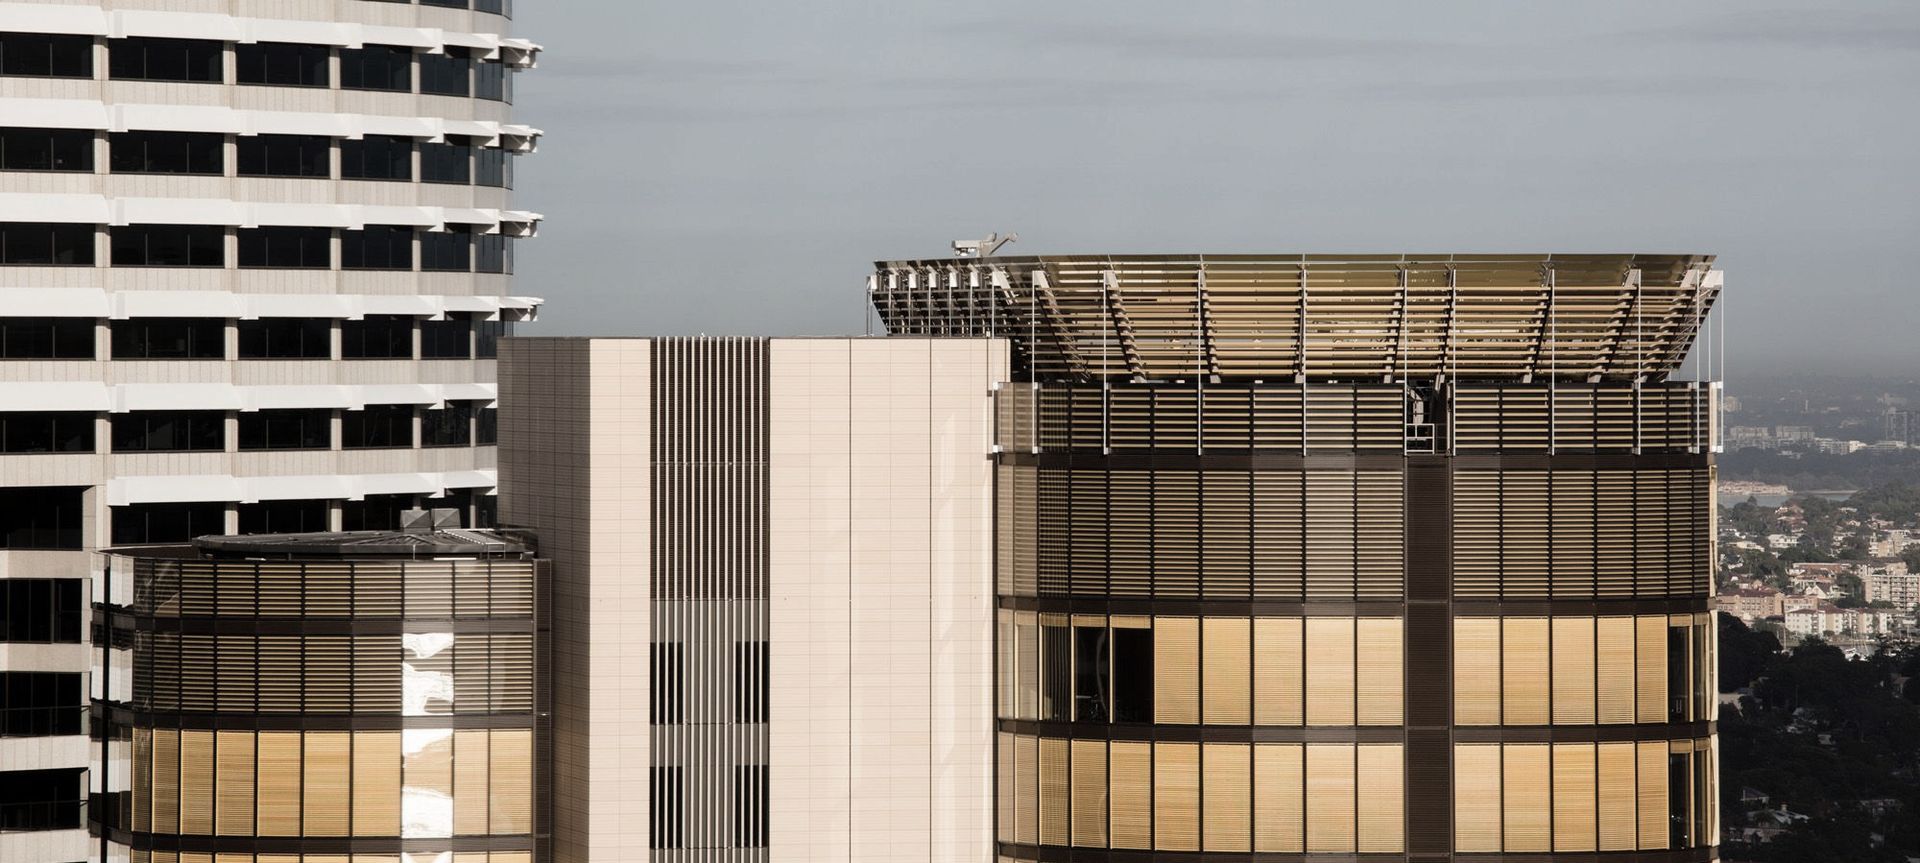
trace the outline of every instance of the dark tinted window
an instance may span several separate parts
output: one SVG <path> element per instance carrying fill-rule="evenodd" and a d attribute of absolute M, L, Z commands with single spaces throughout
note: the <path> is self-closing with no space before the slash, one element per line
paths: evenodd
<path fill-rule="evenodd" d="M 1075 648 L 1074 653 L 1074 708 L 1076 720 L 1084 722 L 1108 722 L 1108 706 L 1110 702 L 1111 682 L 1110 630 L 1104 626 L 1074 627 Z"/>
<path fill-rule="evenodd" d="M 1111 630 L 1113 649 L 1113 717 L 1116 722 L 1153 722 L 1154 666 L 1153 629 L 1116 628 Z"/>
<path fill-rule="evenodd" d="M 463 317 L 451 317 L 440 321 L 424 320 L 420 322 L 421 358 L 426 359 L 467 359 L 472 357 L 471 336 L 473 321 Z"/>
<path fill-rule="evenodd" d="M 144 452 L 221 451 L 224 447 L 224 431 L 225 413 L 217 411 L 135 411 L 112 416 L 112 450 L 117 453 Z"/>
<path fill-rule="evenodd" d="M 470 81 L 474 62 L 469 59 L 466 49 L 449 47 L 444 54 L 419 54 L 420 80 L 420 92 L 427 94 L 458 96 L 470 96 Z"/>
<path fill-rule="evenodd" d="M 421 248 L 421 270 L 426 271 L 438 271 L 467 272 L 471 270 L 472 258 L 472 234 L 461 230 L 425 231 L 420 234 Z"/>
<path fill-rule="evenodd" d="M 82 828 L 86 826 L 83 806 L 85 771 L 79 768 L 64 769 L 18 770 L 0 774 L 0 831 L 29 831 Z"/>
<path fill-rule="evenodd" d="M 331 139 L 320 136 L 276 135 L 238 136 L 236 173 L 241 176 L 303 177 L 325 178 L 331 176 Z"/>
<path fill-rule="evenodd" d="M 95 133 L 90 130 L 22 128 L 0 128 L 0 170 L 89 172 L 93 170 Z"/>
<path fill-rule="evenodd" d="M 109 40 L 109 76 L 113 79 L 220 83 L 222 79 L 223 44 L 219 41 L 134 37 Z"/>
<path fill-rule="evenodd" d="M 94 40 L 92 36 L 21 33 L 0 33 L 0 75 L 73 78 L 93 78 L 93 60 Z"/>
<path fill-rule="evenodd" d="M 684 671 L 681 644 L 668 642 L 651 642 L 650 647 L 651 675 L 650 721 L 656 725 L 680 724 L 682 715 L 682 691 L 684 684 Z"/>
<path fill-rule="evenodd" d="M 242 359 L 327 359 L 331 357 L 331 321 L 323 319 L 299 318 L 264 318 L 238 321 L 239 351 L 238 356 Z"/>
<path fill-rule="evenodd" d="M 117 544 L 185 543 L 198 536 L 225 534 L 225 504 L 217 502 L 191 503 L 139 504 L 111 508 L 111 541 Z"/>
<path fill-rule="evenodd" d="M 407 227 L 391 226 L 368 226 L 362 230 L 341 230 L 341 265 L 343 269 L 397 270 L 411 270 L 413 266 L 413 230 Z"/>
<path fill-rule="evenodd" d="M 479 148 L 477 155 L 475 171 L 475 184 L 484 186 L 506 188 L 511 187 L 511 173 L 512 155 L 505 150 L 495 147 Z"/>
<path fill-rule="evenodd" d="M 236 45 L 236 82 L 242 84 L 320 87 L 330 86 L 329 65 L 330 50 L 327 46 L 268 42 Z"/>
<path fill-rule="evenodd" d="M 368 45 L 359 49 L 341 49 L 339 53 L 341 70 L 341 88 L 347 89 L 379 90 L 401 92 L 412 92 L 412 52 L 410 48 L 376 45 Z"/>
<path fill-rule="evenodd" d="M 0 642 L 19 643 L 79 643 L 81 632 L 81 581 L 77 579 L 38 579 L 25 578 L 0 580 Z"/>
<path fill-rule="evenodd" d="M 504 0 L 474 0 L 473 5 L 474 11 L 491 13 L 496 14 L 504 14 L 506 10 Z"/>
<path fill-rule="evenodd" d="M 332 230 L 325 228 L 288 227 L 238 228 L 239 267 L 307 269 L 326 269 L 332 266 L 331 244 Z"/>
<path fill-rule="evenodd" d="M 367 315 L 362 321 L 346 320 L 341 322 L 342 338 L 342 357 L 349 359 L 410 359 L 413 355 L 413 317 L 394 315 Z"/>
<path fill-rule="evenodd" d="M 469 0 L 419 0 L 420 4 L 424 6 L 430 6 L 465 9 L 469 7 Z"/>
<path fill-rule="evenodd" d="M 400 512 L 414 507 L 413 497 L 406 495 L 367 495 L 362 501 L 349 500 L 341 502 L 342 518 L 341 529 L 345 531 L 380 530 L 396 530 L 399 526 Z"/>
<path fill-rule="evenodd" d="M 467 184 L 471 182 L 473 147 L 462 144 L 441 144 L 423 143 L 420 147 L 421 178 L 423 182 L 440 183 Z"/>
<path fill-rule="evenodd" d="M 77 549 L 82 548 L 81 521 L 83 487 L 9 487 L 0 496 L 0 548 Z"/>
<path fill-rule="evenodd" d="M 466 402 L 449 402 L 445 408 L 422 411 L 421 436 L 422 447 L 466 446 L 471 444 L 472 436 L 470 423 L 474 412 L 472 405 Z"/>
<path fill-rule="evenodd" d="M 741 723 L 763 723 L 768 721 L 768 694 L 770 690 L 770 656 L 768 643 L 764 641 L 736 642 L 734 662 L 734 720 Z"/>
<path fill-rule="evenodd" d="M 172 225 L 130 225 L 111 228 L 111 261 L 114 266 L 203 267 L 222 267 L 225 262 L 225 228 L 219 226 Z"/>
<path fill-rule="evenodd" d="M 217 175 L 224 173 L 224 136 L 215 133 L 156 132 L 122 132 L 109 135 L 110 153 L 109 166 L 112 173 L 151 173 Z"/>
<path fill-rule="evenodd" d="M 498 443 L 498 408 L 482 407 L 477 410 L 475 428 L 475 445 L 493 445 Z"/>
<path fill-rule="evenodd" d="M 91 318 L 0 318 L 0 359 L 95 359 L 95 320 Z"/>
<path fill-rule="evenodd" d="M 321 500 L 285 500 L 243 504 L 238 506 L 239 532 L 245 534 L 321 532 L 328 530 L 326 502 Z"/>
<path fill-rule="evenodd" d="M 510 273 L 512 239 L 502 234 L 483 234 L 474 236 L 474 271 L 481 273 Z"/>
<path fill-rule="evenodd" d="M 190 318 L 141 318 L 111 321 L 112 358 L 128 360 L 141 359 L 222 359 L 225 355 L 225 321 L 218 319 Z"/>
<path fill-rule="evenodd" d="M 768 844 L 770 832 L 769 782 L 769 766 L 761 765 L 735 765 L 735 779 L 733 819 L 735 848 L 765 848 Z"/>
<path fill-rule="evenodd" d="M 77 673 L 19 672 L 0 672 L 0 737 L 75 735 L 82 734 L 82 714 L 81 675 Z"/>
<path fill-rule="evenodd" d="M 245 450 L 326 449 L 331 447 L 331 412 L 327 410 L 263 410 L 239 413 L 239 432 L 238 449 Z"/>
<path fill-rule="evenodd" d="M 95 261 L 94 245 L 95 229 L 93 225 L 56 223 L 0 223 L 0 264 L 55 266 L 92 266 Z"/>
<path fill-rule="evenodd" d="M 475 75 L 474 94 L 477 98 L 496 101 L 506 101 L 509 73 L 504 63 L 497 61 L 483 61 L 475 64 Z"/>
<path fill-rule="evenodd" d="M 404 137 L 377 135 L 369 135 L 360 140 L 343 139 L 340 144 L 341 160 L 341 178 L 348 179 L 391 180 L 410 180 L 412 176 L 412 161 L 413 139 Z"/>
<path fill-rule="evenodd" d="M 85 412 L 0 412 L 0 452 L 18 453 L 94 452 L 94 414 Z"/>
<path fill-rule="evenodd" d="M 370 405 L 362 410 L 342 412 L 342 445 L 344 449 L 410 447 L 414 446 L 413 419 L 413 407 L 409 405 Z"/>
<path fill-rule="evenodd" d="M 493 321 L 476 321 L 474 325 L 475 333 L 475 354 L 477 358 L 488 359 L 498 357 L 498 339 L 512 334 L 513 326 L 511 322 Z"/>

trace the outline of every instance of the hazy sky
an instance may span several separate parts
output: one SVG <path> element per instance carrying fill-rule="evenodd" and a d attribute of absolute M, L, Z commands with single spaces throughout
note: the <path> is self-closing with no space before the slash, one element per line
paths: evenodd
<path fill-rule="evenodd" d="M 837 334 L 863 330 L 862 283 L 873 259 L 946 255 L 951 239 L 1015 230 L 1023 239 L 1007 253 L 1233 252 L 1636 251 L 1717 253 L 1727 274 L 1729 345 L 1735 373 L 1796 365 L 1920 374 L 1920 307 L 1906 254 L 1920 244 L 1920 4 L 1909 0 L 1802 2 L 1285 2 L 1281 0 L 967 0 L 960 2 L 809 0 L 518 0 L 517 33 L 546 45 L 540 68 L 517 79 L 518 116 L 548 132 L 538 154 L 519 163 L 519 204 L 547 215 L 540 239 L 520 245 L 519 291 L 549 300 L 535 334 Z"/>

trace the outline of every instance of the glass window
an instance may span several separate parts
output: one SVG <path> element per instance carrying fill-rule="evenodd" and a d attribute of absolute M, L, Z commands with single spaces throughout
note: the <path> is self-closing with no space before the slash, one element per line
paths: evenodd
<path fill-rule="evenodd" d="M 110 170 L 114 173 L 153 173 L 210 175 L 217 176 L 224 173 L 224 135 L 215 133 L 159 132 L 121 132 L 109 134 L 110 154 Z"/>
<path fill-rule="evenodd" d="M 498 443 L 498 408 L 482 407 L 477 409 L 475 428 L 475 445 L 493 445 Z"/>
<path fill-rule="evenodd" d="M 497 357 L 499 339 L 512 334 L 513 324 L 509 322 L 493 321 L 475 321 L 475 354 L 476 358 L 489 359 Z"/>
<path fill-rule="evenodd" d="M 1041 676 L 1039 718 L 1043 720 L 1062 721 L 1070 720 L 1073 700 L 1072 631 L 1063 618 L 1057 623 L 1050 623 L 1043 617 L 1040 629 L 1040 672 Z"/>
<path fill-rule="evenodd" d="M 327 507 L 325 500 L 280 500 L 238 505 L 239 529 L 240 534 L 295 533 L 323 532 L 328 529 Z"/>
<path fill-rule="evenodd" d="M 95 358 L 95 320 L 91 318 L 14 318 L 0 317 L 0 359 L 76 359 L 91 360 Z"/>
<path fill-rule="evenodd" d="M 380 45 L 367 45 L 359 49 L 344 48 L 339 51 L 342 89 L 411 92 L 413 53 L 410 48 Z"/>
<path fill-rule="evenodd" d="M 426 271 L 455 272 L 470 272 L 472 267 L 473 235 L 465 230 L 421 231 L 421 270 Z"/>
<path fill-rule="evenodd" d="M 465 9 L 469 7 L 469 0 L 420 0 L 420 4 L 424 6 L 431 6 L 451 8 Z"/>
<path fill-rule="evenodd" d="M 154 452 L 221 451 L 224 447 L 225 413 L 217 411 L 137 411 L 111 416 L 112 450 L 117 453 Z"/>
<path fill-rule="evenodd" d="M 81 675 L 77 673 L 21 672 L 0 672 L 0 737 L 75 735 L 83 733 L 82 724 L 83 701 L 81 693 Z"/>
<path fill-rule="evenodd" d="M 483 61 L 476 64 L 475 87 L 474 95 L 478 98 L 495 101 L 506 101 L 507 84 L 510 74 L 504 62 L 496 61 Z"/>
<path fill-rule="evenodd" d="M 465 48 L 448 47 L 445 54 L 419 54 L 420 76 L 420 92 L 425 94 L 469 97 L 471 90 L 470 80 L 474 64 Z"/>
<path fill-rule="evenodd" d="M 243 450 L 284 450 L 327 449 L 331 447 L 331 411 L 323 409 L 302 409 L 298 410 L 265 410 L 239 413 L 239 434 L 238 449 Z"/>
<path fill-rule="evenodd" d="M 1111 688 L 1110 630 L 1104 626 L 1074 626 L 1074 720 L 1082 722 L 1107 722 Z"/>
<path fill-rule="evenodd" d="M 651 642 L 650 646 L 652 694 L 650 706 L 650 723 L 657 725 L 673 725 L 682 722 L 682 688 L 684 684 L 684 674 L 681 644 L 668 642 Z"/>
<path fill-rule="evenodd" d="M 94 38 L 90 36 L 23 33 L 0 33 L 0 75 L 34 77 L 77 78 L 93 78 Z"/>
<path fill-rule="evenodd" d="M 442 144 L 424 143 L 420 145 L 422 182 L 436 183 L 467 184 L 471 182 L 473 146 L 465 144 L 446 143 Z"/>
<path fill-rule="evenodd" d="M 44 223 L 17 223 L 0 223 L 0 264 L 47 266 L 92 266 L 95 262 L 95 227 L 89 224 Z"/>
<path fill-rule="evenodd" d="M 331 175 L 331 139 L 321 136 L 282 135 L 237 136 L 237 158 L 236 173 L 240 176 L 303 177 L 326 178 Z"/>
<path fill-rule="evenodd" d="M 346 320 L 341 322 L 342 340 L 342 359 L 411 359 L 413 355 L 413 317 L 398 315 L 368 315 L 362 320 Z"/>
<path fill-rule="evenodd" d="M 475 180 L 476 185 L 500 188 L 511 188 L 511 180 L 512 154 L 499 147 L 483 147 L 478 150 L 476 157 Z"/>
<path fill-rule="evenodd" d="M 426 359 L 467 359 L 472 357 L 471 338 L 473 320 L 463 317 L 451 316 L 447 319 L 439 321 L 424 320 L 420 322 L 421 340 L 421 358 Z"/>
<path fill-rule="evenodd" d="M 295 318 L 265 318 L 238 321 L 239 359 L 330 359 L 332 354 L 331 343 L 332 321 L 325 319 Z"/>
<path fill-rule="evenodd" d="M 144 504 L 110 507 L 112 542 L 116 544 L 145 544 L 187 542 L 198 536 L 225 534 L 225 504 L 219 502 Z"/>
<path fill-rule="evenodd" d="M 473 9 L 478 12 L 484 12 L 496 14 L 503 14 L 505 10 L 504 0 L 474 0 Z"/>
<path fill-rule="evenodd" d="M 356 179 L 406 181 L 412 179 L 413 139 L 399 136 L 367 135 L 361 140 L 343 139 L 340 144 L 342 179 Z"/>
<path fill-rule="evenodd" d="M 95 133 L 89 130 L 27 128 L 0 128 L 0 170 L 23 171 L 89 172 L 93 170 Z"/>
<path fill-rule="evenodd" d="M 414 507 L 414 499 L 408 495 L 367 495 L 362 501 L 342 501 L 342 522 L 341 529 L 345 531 L 394 530 L 399 528 L 401 512 Z"/>
<path fill-rule="evenodd" d="M 414 444 L 414 408 L 410 405 L 369 405 L 361 410 L 342 411 L 342 449 L 381 448 L 411 448 Z"/>
<path fill-rule="evenodd" d="M 329 269 L 332 265 L 332 230 L 327 228 L 287 227 L 238 228 L 239 267 L 246 268 Z"/>
<path fill-rule="evenodd" d="M 120 39 L 109 39 L 109 77 L 118 80 L 139 80 L 218 83 L 222 81 L 223 43 L 215 40 L 203 40 L 133 37 Z"/>
<path fill-rule="evenodd" d="M 81 581 L 77 579 L 42 579 L 21 578 L 0 580 L 0 643 L 79 643 L 81 631 Z"/>
<path fill-rule="evenodd" d="M 146 359 L 223 359 L 225 355 L 225 323 L 222 319 L 202 318 L 142 318 L 111 321 L 112 358 L 125 360 Z"/>
<path fill-rule="evenodd" d="M 0 412 L 0 452 L 13 453 L 31 453 L 94 452 L 94 414 L 85 412 Z"/>
<path fill-rule="evenodd" d="M 1115 722 L 1154 722 L 1154 631 L 1149 628 L 1116 628 L 1112 630 L 1113 650 L 1113 714 Z"/>
<path fill-rule="evenodd" d="M 115 267 L 224 267 L 225 228 L 221 226 L 171 225 L 130 225 L 111 228 L 111 261 Z"/>
<path fill-rule="evenodd" d="M 370 225 L 362 230 L 341 230 L 341 268 L 346 269 L 389 270 L 411 270 L 413 266 L 413 228 L 399 226 L 378 226 Z"/>
<path fill-rule="evenodd" d="M 77 549 L 82 548 L 81 521 L 83 487 L 10 487 L 0 497 L 0 548 Z"/>
<path fill-rule="evenodd" d="M 471 421 L 475 412 L 472 404 L 467 402 L 449 402 L 444 409 L 429 409 L 422 412 L 422 447 L 451 447 L 471 445 L 472 439 Z"/>
<path fill-rule="evenodd" d="M 474 271 L 481 273 L 511 273 L 510 261 L 511 257 L 512 239 L 502 234 L 475 234 L 474 239 Z"/>
<path fill-rule="evenodd" d="M 281 86 L 330 87 L 329 63 L 330 47 L 320 45 L 268 42 L 235 45 L 237 83 Z"/>

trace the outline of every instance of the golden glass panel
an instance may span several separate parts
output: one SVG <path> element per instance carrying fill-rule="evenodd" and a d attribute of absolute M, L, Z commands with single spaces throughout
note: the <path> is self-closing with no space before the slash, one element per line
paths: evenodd
<path fill-rule="evenodd" d="M 1199 721 L 1199 622 L 1196 618 L 1162 617 L 1154 621 L 1154 664 L 1153 675 L 1155 680 L 1154 721 L 1159 724 L 1193 724 Z"/>
<path fill-rule="evenodd" d="M 1507 744 L 1502 749 L 1502 805 L 1504 817 L 1503 843 L 1506 853 L 1551 851 L 1551 778 L 1550 747 L 1546 744 Z"/>
<path fill-rule="evenodd" d="M 1502 622 L 1502 685 L 1503 725 L 1545 725 L 1549 723 L 1551 699 L 1549 656 L 1549 624 L 1546 618 L 1505 618 Z"/>
<path fill-rule="evenodd" d="M 1013 737 L 1014 826 L 1013 831 L 1014 841 L 1021 844 L 1036 844 L 1038 832 L 1037 814 L 1037 739 L 1031 736 L 1022 735 Z"/>
<path fill-rule="evenodd" d="M 1039 843 L 1050 845 L 1065 845 L 1069 843 L 1069 794 L 1068 741 L 1064 739 L 1043 739 L 1039 740 Z"/>
<path fill-rule="evenodd" d="M 453 762 L 454 732 L 448 729 L 408 729 L 402 733 L 401 836 L 406 837 L 450 837 L 453 833 Z"/>
<path fill-rule="evenodd" d="M 997 655 L 998 710 L 996 715 L 1000 718 L 1014 718 L 1017 704 L 1018 675 L 1015 659 L 1016 633 L 1013 621 L 1013 611 L 1002 609 L 997 611 L 996 651 Z"/>
<path fill-rule="evenodd" d="M 1496 618 L 1459 618 L 1454 620 L 1454 675 L 1455 723 L 1464 726 L 1496 725 L 1500 723 L 1500 620 Z"/>
<path fill-rule="evenodd" d="M 351 767 L 351 734 L 344 732 L 308 732 L 304 735 L 303 756 L 304 799 L 301 809 L 302 831 L 306 837 L 343 837 L 349 835 L 351 791 L 350 783 Z"/>
<path fill-rule="evenodd" d="M 461 730 L 454 733 L 454 828 L 456 835 L 483 835 L 489 833 L 488 805 L 489 733 L 483 730 Z M 1011 825 L 1011 817 L 1001 823 Z M 1012 775 L 1010 769 L 1002 775 Z"/>
<path fill-rule="evenodd" d="M 1356 816 L 1355 746 L 1350 744 L 1306 744 L 1306 849 L 1308 853 L 1350 853 L 1356 850 L 1355 820 Z"/>
<path fill-rule="evenodd" d="M 1554 850 L 1564 852 L 1583 852 L 1596 850 L 1597 782 L 1596 754 L 1594 744 L 1553 744 L 1553 836 Z"/>
<path fill-rule="evenodd" d="M 532 829 L 532 742 L 530 730 L 495 730 L 491 732 L 489 759 L 490 767 L 488 780 L 489 798 L 489 832 L 497 835 L 530 833 Z"/>
<path fill-rule="evenodd" d="M 1404 782 L 1404 749 L 1399 744 L 1364 744 L 1356 747 L 1358 851 L 1362 853 L 1401 853 L 1404 849 L 1405 801 Z"/>
<path fill-rule="evenodd" d="M 1305 831 L 1304 791 L 1305 787 L 1304 748 L 1299 744 L 1255 744 L 1254 749 L 1254 851 L 1264 853 L 1298 853 L 1304 851 Z"/>
<path fill-rule="evenodd" d="M 1311 726 L 1353 726 L 1355 717 L 1354 618 L 1309 617 L 1305 621 L 1306 649 L 1306 725 Z"/>
<path fill-rule="evenodd" d="M 359 732 L 354 735 L 352 755 L 353 774 L 351 815 L 353 836 L 400 836 L 401 734 L 396 731 L 375 732 Z"/>
<path fill-rule="evenodd" d="M 1561 617 L 1552 619 L 1552 720 L 1554 724 L 1594 725 L 1596 713 L 1595 668 L 1595 620 L 1587 617 Z"/>
<path fill-rule="evenodd" d="M 1635 720 L 1635 625 L 1632 617 L 1600 617 L 1596 623 L 1597 721 L 1601 724 L 1632 724 Z"/>
<path fill-rule="evenodd" d="M 491 852 L 489 863 L 531 863 L 532 856 L 530 852 L 522 851 L 515 851 L 511 852 Z"/>
<path fill-rule="evenodd" d="M 191 835 L 212 835 L 214 820 L 214 732 L 208 731 L 182 730 L 181 734 L 181 766 L 180 799 L 181 833 Z"/>
<path fill-rule="evenodd" d="M 1110 826 L 1111 848 L 1122 849 L 1148 850 L 1152 842 L 1152 751 L 1150 743 L 1114 741 L 1110 745 L 1111 799 L 1111 815 Z"/>
<path fill-rule="evenodd" d="M 1080 847 L 1103 848 L 1107 846 L 1107 804 L 1108 786 L 1106 742 L 1097 740 L 1072 740 L 1071 745 L 1072 786 L 1071 793 L 1071 822 L 1072 844 Z"/>
<path fill-rule="evenodd" d="M 1251 747 L 1247 744 L 1205 744 L 1203 748 L 1203 791 L 1202 810 L 1205 815 L 1203 846 L 1206 851 L 1246 852 L 1251 850 L 1251 788 L 1252 784 Z"/>
<path fill-rule="evenodd" d="M 301 734 L 297 732 L 260 732 L 257 739 L 258 780 L 256 829 L 261 836 L 278 837 L 292 837 L 301 835 L 301 785 L 302 769 Z"/>
<path fill-rule="evenodd" d="M 1207 724 L 1247 725 L 1251 720 L 1250 693 L 1251 689 L 1250 634 L 1251 620 L 1244 618 L 1227 618 L 1213 617 L 1202 620 L 1203 674 L 1203 722 Z"/>
<path fill-rule="evenodd" d="M 217 735 L 216 817 L 215 832 L 223 836 L 254 836 L 255 790 L 255 733 L 248 731 L 220 731 Z"/>
<path fill-rule="evenodd" d="M 1662 723 L 1666 721 L 1667 667 L 1666 648 L 1667 622 L 1665 616 L 1644 616 L 1636 619 L 1636 657 L 1637 721 L 1643 723 Z"/>
<path fill-rule="evenodd" d="M 1302 619 L 1289 617 L 1262 617 L 1253 619 L 1253 723 L 1259 725 L 1302 725 L 1304 720 L 1304 628 Z"/>
<path fill-rule="evenodd" d="M 1637 743 L 1637 794 L 1639 833 L 1639 849 L 1644 850 L 1660 850 L 1668 847 L 1668 744 L 1662 740 Z"/>
<path fill-rule="evenodd" d="M 1636 848 L 1635 797 L 1635 748 L 1633 743 L 1602 743 L 1597 746 L 1598 805 L 1598 851 L 1630 851 Z"/>
<path fill-rule="evenodd" d="M 179 863 L 179 857 L 177 852 L 169 851 L 154 851 L 152 854 L 153 863 Z"/>
<path fill-rule="evenodd" d="M 134 728 L 133 733 L 132 801 L 131 806 L 132 830 L 140 832 L 154 832 L 152 826 L 153 754 L 153 730 L 146 728 Z"/>
<path fill-rule="evenodd" d="M 1195 743 L 1156 743 L 1153 754 L 1153 803 L 1154 845 L 1157 850 L 1194 851 L 1199 850 L 1200 786 L 1200 745 Z"/>
<path fill-rule="evenodd" d="M 152 817 L 152 832 L 162 834 L 177 834 L 180 830 L 180 731 L 155 728 L 153 732 Z"/>
<path fill-rule="evenodd" d="M 1356 621 L 1356 720 L 1359 725 L 1400 725 L 1403 720 L 1403 621 L 1397 618 L 1361 618 Z"/>
<path fill-rule="evenodd" d="M 1015 612 L 1017 685 L 1015 718 L 1032 720 L 1038 718 L 1039 660 L 1039 631 L 1036 615 L 1031 612 Z"/>

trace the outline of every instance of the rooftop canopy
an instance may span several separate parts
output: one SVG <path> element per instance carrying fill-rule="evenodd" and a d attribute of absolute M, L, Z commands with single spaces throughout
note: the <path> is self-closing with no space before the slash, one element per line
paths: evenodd
<path fill-rule="evenodd" d="M 880 261 L 870 286 L 873 304 L 892 336 L 1000 336 L 1013 341 L 1019 374 L 1052 380 L 1225 378 L 1281 381 L 1660 381 L 1682 365 L 1722 285 L 1709 255 L 1097 255 Z"/>

